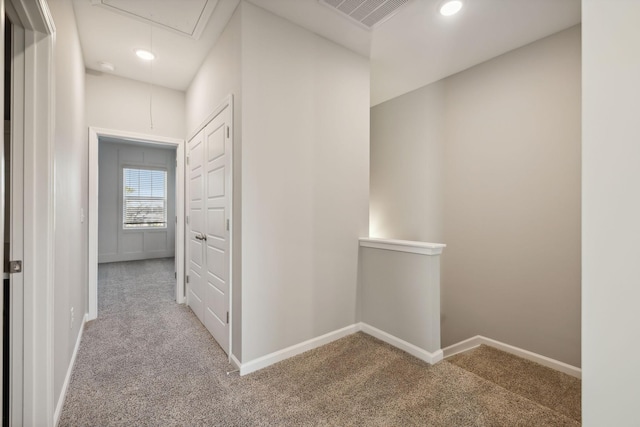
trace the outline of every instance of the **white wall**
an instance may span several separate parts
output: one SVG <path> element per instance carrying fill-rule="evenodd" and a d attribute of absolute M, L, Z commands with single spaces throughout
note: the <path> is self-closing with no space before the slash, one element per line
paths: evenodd
<path fill-rule="evenodd" d="M 442 256 L 442 345 L 447 346 L 479 334 L 580 367 L 580 27 L 574 27 L 498 57 L 434 84 L 374 107 L 372 111 L 372 195 L 371 216 L 372 234 L 379 237 L 441 241 L 448 245 Z"/>
<path fill-rule="evenodd" d="M 149 84 L 94 71 L 86 70 L 86 119 L 89 126 L 181 139 L 185 139 L 185 93 L 180 91 L 154 86 L 152 96 L 153 128 L 151 128 L 150 109 L 149 101 L 151 94 Z"/>
<path fill-rule="evenodd" d="M 242 361 L 246 362 L 352 324 L 356 319 L 355 311 L 358 261 L 358 238 L 368 233 L 369 127 L 369 64 L 368 60 L 249 3 L 243 3 L 242 16 L 242 326 Z"/>
<path fill-rule="evenodd" d="M 231 353 L 240 361 L 242 357 L 241 320 L 242 307 L 241 294 L 242 279 L 241 260 L 241 219 L 242 159 L 241 153 L 242 141 L 242 98 L 241 75 L 241 8 L 238 7 L 220 37 L 203 63 L 186 92 L 186 108 L 187 138 L 193 135 L 196 130 L 228 95 L 233 95 L 234 102 L 233 123 L 233 215 L 232 223 L 233 241 L 233 305 L 232 309 L 233 323 L 233 336 Z"/>
<path fill-rule="evenodd" d="M 53 338 L 54 404 L 58 402 L 87 306 L 87 256 L 88 236 L 87 221 L 81 222 L 81 209 L 86 214 L 88 202 L 88 151 L 85 121 L 85 106 L 84 65 L 73 11 L 70 0 L 48 0 L 56 28 L 55 59 L 55 141 L 55 199 L 54 310 Z M 70 312 L 72 307 L 75 314 L 72 323 Z"/>
<path fill-rule="evenodd" d="M 583 225 L 582 231 L 583 275 L 583 425 L 589 427 L 609 425 L 624 427 L 638 425 L 638 401 L 640 378 L 638 363 L 640 345 L 637 339 L 640 326 L 640 261 L 640 204 L 639 200 L 640 166 L 640 129 L 638 117 L 640 62 L 639 48 L 640 32 L 640 2 L 633 0 L 616 0 L 614 8 L 609 0 L 582 0 L 583 32 Z"/>
<path fill-rule="evenodd" d="M 175 148 L 161 148 L 148 145 L 135 145 L 110 141 L 99 141 L 99 160 L 98 263 L 172 257 L 175 253 L 175 192 L 176 152 Z M 162 169 L 167 170 L 167 227 L 163 229 L 132 229 L 124 230 L 122 224 L 123 219 L 122 192 L 123 185 L 122 176 L 124 167 Z"/>
<path fill-rule="evenodd" d="M 228 95 L 232 94 L 235 98 L 234 116 L 240 119 L 241 105 L 241 21 L 241 8 L 238 7 L 218 40 L 206 58 L 191 83 L 186 93 L 186 131 L 188 136 L 192 136 L 198 126 L 203 125 L 204 120 L 213 112 Z M 240 121 L 236 120 L 234 128 L 234 136 L 238 137 L 241 130 Z"/>

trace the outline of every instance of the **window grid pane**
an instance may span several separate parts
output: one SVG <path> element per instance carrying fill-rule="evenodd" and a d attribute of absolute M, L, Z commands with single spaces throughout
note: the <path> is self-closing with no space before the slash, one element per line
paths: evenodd
<path fill-rule="evenodd" d="M 146 228 L 150 227 L 159 228 L 165 228 L 167 225 L 167 207 L 166 190 L 167 172 L 163 170 L 139 169 L 124 168 L 123 171 L 123 228 Z"/>

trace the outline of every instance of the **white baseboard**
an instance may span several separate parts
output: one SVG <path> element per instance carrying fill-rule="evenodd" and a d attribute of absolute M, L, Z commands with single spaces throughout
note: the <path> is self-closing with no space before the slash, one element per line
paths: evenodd
<path fill-rule="evenodd" d="M 471 350 L 483 344 L 492 347 L 537 363 L 555 370 L 559 371 L 577 378 L 581 378 L 581 369 L 557 360 L 526 350 L 488 338 L 478 335 L 461 342 L 450 346 L 442 350 L 445 358 L 464 352 Z"/>
<path fill-rule="evenodd" d="M 430 364 L 434 364 L 443 359 L 443 351 L 429 352 L 410 343 L 369 325 L 365 323 L 357 323 L 346 327 L 289 347 L 261 357 L 246 363 L 240 363 L 235 356 L 231 355 L 230 360 L 240 371 L 241 376 L 254 372 L 307 351 L 317 348 L 344 337 L 361 331 L 385 342 L 410 354 Z"/>
<path fill-rule="evenodd" d="M 231 354 L 229 358 L 230 360 L 230 362 L 235 369 L 240 369 L 241 367 L 241 362 L 234 356 L 236 355 Z"/>
<path fill-rule="evenodd" d="M 381 340 L 412 355 L 417 358 L 433 365 L 443 359 L 443 350 L 438 350 L 435 352 L 429 352 L 408 342 L 394 336 L 365 323 L 360 323 L 360 330 L 365 333 Z"/>
<path fill-rule="evenodd" d="M 360 330 L 358 325 L 354 324 L 343 328 L 309 340 L 289 347 L 269 354 L 245 363 L 239 364 L 240 374 L 242 376 L 264 368 L 271 365 L 302 353 L 327 344 L 336 340 L 352 334 Z"/>
<path fill-rule="evenodd" d="M 443 354 L 445 359 L 454 355 L 465 352 L 469 351 L 483 344 L 481 336 L 478 335 L 447 347 L 443 349 Z"/>
<path fill-rule="evenodd" d="M 65 400 L 71 376 L 75 363 L 82 337 L 85 325 L 88 320 L 88 314 L 85 314 L 83 321 L 81 325 L 76 342 L 69 365 L 58 401 L 54 414 L 54 426 L 57 426 Z"/>

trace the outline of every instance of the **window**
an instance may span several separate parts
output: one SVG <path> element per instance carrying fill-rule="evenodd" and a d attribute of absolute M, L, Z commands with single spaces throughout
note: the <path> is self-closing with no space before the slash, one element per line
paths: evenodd
<path fill-rule="evenodd" d="M 138 228 L 166 228 L 167 224 L 167 170 L 135 169 L 123 168 L 123 226 L 125 229 Z"/>

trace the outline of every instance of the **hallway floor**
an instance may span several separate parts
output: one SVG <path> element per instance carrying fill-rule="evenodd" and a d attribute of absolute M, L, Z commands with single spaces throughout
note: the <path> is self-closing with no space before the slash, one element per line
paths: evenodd
<path fill-rule="evenodd" d="M 362 333 L 355 334 L 244 377 L 227 373 L 231 368 L 224 353 L 189 309 L 174 302 L 173 259 L 104 264 L 99 267 L 99 318 L 86 325 L 60 421 L 59 426 L 238 426 L 357 425 L 386 426 L 390 425 L 471 426 L 580 426 L 579 421 L 521 394 L 516 393 L 464 368 L 445 361 L 432 366 Z M 463 361 L 471 367 L 473 360 Z"/>

